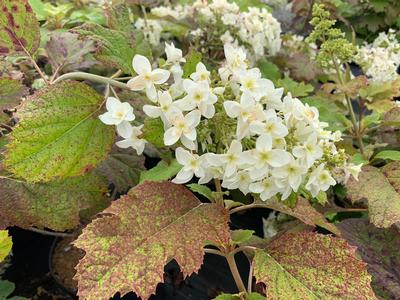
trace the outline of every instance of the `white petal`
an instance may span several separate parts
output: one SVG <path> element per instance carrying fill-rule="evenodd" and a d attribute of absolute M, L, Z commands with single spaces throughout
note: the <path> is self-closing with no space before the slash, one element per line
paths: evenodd
<path fill-rule="evenodd" d="M 184 166 L 188 165 L 191 159 L 193 159 L 193 155 L 188 151 L 181 147 L 178 147 L 175 151 L 175 156 L 177 160 L 179 163 L 180 164 Z"/>
<path fill-rule="evenodd" d="M 154 84 L 149 85 L 146 89 L 146 94 L 149 99 L 154 102 L 158 101 L 157 100 L 157 92 L 155 87 Z"/>
<path fill-rule="evenodd" d="M 191 150 L 196 151 L 197 149 L 197 144 L 193 141 L 189 139 L 185 136 L 181 136 L 180 140 L 185 147 Z"/>
<path fill-rule="evenodd" d="M 152 82 L 156 84 L 160 84 L 165 83 L 168 79 L 170 75 L 170 73 L 168 70 L 158 69 L 154 69 L 151 74 L 151 78 Z"/>
<path fill-rule="evenodd" d="M 272 149 L 272 139 L 270 135 L 264 134 L 259 137 L 258 138 L 256 142 L 256 149 L 260 151 L 266 150 L 268 151 Z"/>
<path fill-rule="evenodd" d="M 146 115 L 152 118 L 156 118 L 161 116 L 162 112 L 160 107 L 149 105 L 144 105 L 143 107 L 143 111 L 144 111 Z"/>
<path fill-rule="evenodd" d="M 289 163 L 290 161 L 290 157 L 289 153 L 283 150 L 276 149 L 269 151 L 270 160 L 269 158 L 268 163 L 273 167 L 280 167 Z"/>
<path fill-rule="evenodd" d="M 241 107 L 239 103 L 235 101 L 225 101 L 223 104 L 226 112 L 228 116 L 232 118 L 236 118 L 239 115 Z"/>
<path fill-rule="evenodd" d="M 120 123 L 122 121 L 119 119 L 114 118 L 110 112 L 107 112 L 99 116 L 99 118 L 104 124 L 111 125 L 116 125 Z"/>
<path fill-rule="evenodd" d="M 201 114 L 199 110 L 195 110 L 193 111 L 192 111 L 185 116 L 186 121 L 188 126 L 191 127 L 196 127 L 199 123 L 201 118 Z"/>
<path fill-rule="evenodd" d="M 194 174 L 193 171 L 189 170 L 187 170 L 181 169 L 174 179 L 173 178 L 172 182 L 178 184 L 182 184 L 187 182 L 191 180 L 192 179 Z"/>
<path fill-rule="evenodd" d="M 117 131 L 118 135 L 126 139 L 132 138 L 131 137 L 133 133 L 133 128 L 129 122 L 125 121 L 124 121 L 117 125 Z"/>
<path fill-rule="evenodd" d="M 106 107 L 108 111 L 114 111 L 120 104 L 121 106 L 121 102 L 116 98 L 112 97 L 108 97 L 106 103 Z"/>
<path fill-rule="evenodd" d="M 133 68 L 137 74 L 143 74 L 151 72 L 151 65 L 149 61 L 145 56 L 139 55 L 138 54 L 134 56 L 132 63 Z"/>
<path fill-rule="evenodd" d="M 116 146 L 119 146 L 117 147 L 125 149 L 131 147 L 132 147 L 132 142 L 129 140 L 124 140 L 116 142 Z"/>
<path fill-rule="evenodd" d="M 181 135 L 177 134 L 176 130 L 174 127 L 170 127 L 164 134 L 164 144 L 168 146 L 175 144 L 179 139 Z"/>
<path fill-rule="evenodd" d="M 143 77 L 144 76 L 139 75 L 129 80 L 127 83 L 128 88 L 134 91 L 140 91 L 146 88 L 146 82 Z"/>

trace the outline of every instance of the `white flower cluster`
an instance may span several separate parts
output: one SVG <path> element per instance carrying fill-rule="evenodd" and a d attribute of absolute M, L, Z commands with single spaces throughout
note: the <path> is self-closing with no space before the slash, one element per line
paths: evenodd
<path fill-rule="evenodd" d="M 298 192 L 301 187 L 315 197 L 321 191 L 325 191 L 336 182 L 333 175 L 346 168 L 346 177 L 351 173 L 355 176 L 359 167 L 346 165 L 346 161 L 343 151 L 337 150 L 333 142 L 340 140 L 340 133 L 325 130 L 327 124 L 319 121 L 319 114 L 317 109 L 304 104 L 289 94 L 282 98 L 284 89 L 276 89 L 270 80 L 262 78 L 260 70 L 256 68 L 249 69 L 246 60 L 246 56 L 242 49 L 227 44 L 224 48 L 226 60 L 219 70 L 219 78 L 211 78 L 211 74 L 201 62 L 197 63 L 196 70 L 187 78 L 183 78 L 181 65 L 184 61 L 181 50 L 166 44 L 167 65 L 171 70 L 152 69 L 148 59 L 137 54 L 133 60 L 133 67 L 138 75 L 128 82 L 128 86 L 135 91 L 144 91 L 153 104 L 144 106 L 143 110 L 151 118 L 161 118 L 164 125 L 164 145 L 169 146 L 177 145 L 175 155 L 182 168 L 172 182 L 182 184 L 188 182 L 195 176 L 199 178 L 199 183 L 204 184 L 213 179 L 222 180 L 222 187 L 229 189 L 239 189 L 244 193 L 257 193 L 263 201 L 277 195 L 282 199 L 288 198 L 292 192 Z M 117 125 L 117 131 L 125 140 L 116 143 L 121 147 L 132 147 L 142 154 L 146 141 L 140 138 L 142 126 L 133 127 L 129 124 L 134 118 L 131 105 L 110 97 L 107 102 L 107 112 L 99 117 L 104 123 Z M 216 151 L 211 152 L 204 149 L 198 149 L 200 129 L 217 118 L 224 118 L 236 126 L 229 132 L 230 140 L 225 146 L 217 137 L 208 136 L 207 142 L 218 146 Z M 218 127 L 225 127 L 224 122 L 217 121 Z M 174 76 L 168 82 L 170 71 Z"/>
<path fill-rule="evenodd" d="M 394 80 L 399 76 L 397 72 L 400 65 L 400 44 L 396 37 L 396 32 L 391 28 L 388 32 L 389 33 L 381 32 L 372 44 L 366 44 L 358 48 L 357 61 L 362 67 L 366 75 L 370 77 L 375 81 L 380 82 L 385 82 Z"/>
<path fill-rule="evenodd" d="M 215 0 L 210 3 L 202 0 L 197 0 L 192 4 L 183 6 L 169 7 L 163 6 L 151 9 L 151 14 L 160 17 L 171 17 L 177 20 L 181 20 L 186 19 L 193 20 L 198 24 L 197 28 L 188 32 L 195 37 L 202 37 L 210 28 L 203 28 L 203 24 L 214 27 L 221 23 L 225 26 L 224 31 L 220 38 L 223 43 L 238 43 L 246 46 L 252 50 L 252 54 L 257 60 L 266 54 L 273 55 L 279 51 L 281 46 L 281 27 L 279 22 L 264 8 L 249 7 L 247 11 L 241 12 L 236 3 L 231 3 L 226 0 Z M 156 26 L 154 26 L 149 30 L 155 34 L 150 40 L 159 40 L 159 29 L 155 30 Z M 138 20 L 137 23 L 144 24 L 143 21 Z M 204 21 L 200 25 L 199 20 Z"/>

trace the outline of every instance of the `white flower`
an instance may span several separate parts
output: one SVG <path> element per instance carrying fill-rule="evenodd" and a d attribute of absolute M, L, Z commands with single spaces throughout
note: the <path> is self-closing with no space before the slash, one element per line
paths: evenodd
<path fill-rule="evenodd" d="M 165 43 L 165 51 L 167 58 L 166 62 L 171 64 L 174 65 L 186 62 L 185 58 L 183 58 L 181 49 L 175 48 L 174 44 L 171 41 L 171 44 Z"/>
<path fill-rule="evenodd" d="M 358 181 L 358 177 L 363 165 L 363 163 L 361 163 L 357 165 L 353 164 L 354 163 L 350 163 L 346 166 L 345 171 L 345 178 L 344 182 L 348 182 L 347 181 L 350 177 L 351 176 L 356 180 Z"/>
<path fill-rule="evenodd" d="M 300 164 L 299 160 L 295 160 L 291 155 L 290 158 L 290 162 L 282 167 L 276 168 L 271 173 L 275 178 L 279 179 L 279 185 L 277 180 L 278 187 L 283 188 L 288 185 L 290 187 L 296 192 L 302 182 L 304 174 L 307 172 L 307 168 Z"/>
<path fill-rule="evenodd" d="M 239 79 L 241 86 L 240 90 L 244 92 L 248 91 L 254 96 L 257 101 L 259 101 L 261 97 L 265 96 L 267 91 L 271 88 L 270 81 L 261 77 L 261 73 L 258 68 L 255 68 L 248 70 L 239 73 Z"/>
<path fill-rule="evenodd" d="M 326 191 L 328 190 L 330 186 L 332 186 L 336 184 L 336 182 L 327 170 L 324 169 L 324 164 L 320 164 L 311 174 L 309 179 L 305 187 L 310 192 L 313 197 L 315 197 L 318 195 L 319 191 Z"/>
<path fill-rule="evenodd" d="M 271 198 L 276 195 L 279 191 L 279 189 L 274 182 L 273 178 L 271 177 L 267 177 L 262 180 L 263 181 L 255 182 L 250 184 L 249 189 L 251 192 L 260 194 L 260 196 L 261 200 L 265 201 Z"/>
<path fill-rule="evenodd" d="M 306 142 L 299 146 L 295 146 L 292 151 L 294 156 L 302 160 L 305 166 L 310 167 L 311 167 L 314 162 L 318 159 L 322 157 L 323 153 L 322 149 L 318 144 L 317 138 L 316 134 L 311 134 L 313 135 L 310 135 Z"/>
<path fill-rule="evenodd" d="M 187 94 L 183 99 L 176 101 L 177 104 L 180 109 L 187 111 L 191 110 L 197 107 L 203 116 L 207 118 L 213 118 L 215 111 L 214 105 L 217 101 L 217 96 L 213 94 L 207 82 L 204 81 L 200 82 L 195 82 L 189 79 L 185 79 L 183 82 L 183 87 Z"/>
<path fill-rule="evenodd" d="M 265 88 L 265 92 L 261 100 L 260 99 L 261 103 L 266 104 L 267 108 L 271 109 L 280 110 L 281 110 L 283 106 L 282 97 L 284 90 L 283 88 L 275 88 L 273 82 L 265 78 L 264 84 Z"/>
<path fill-rule="evenodd" d="M 250 169 L 250 175 L 252 179 L 257 179 L 266 175 L 271 167 L 281 167 L 289 163 L 291 159 L 291 155 L 287 152 L 283 150 L 279 149 L 272 149 L 272 140 L 271 136 L 267 135 L 262 135 L 257 139 L 256 144 L 256 148 L 252 150 L 246 152 L 243 156 L 243 162 L 253 165 Z"/>
<path fill-rule="evenodd" d="M 208 71 L 203 63 L 199 62 L 196 66 L 196 72 L 192 73 L 190 76 L 191 79 L 196 82 L 205 81 L 210 82 L 210 72 Z"/>
<path fill-rule="evenodd" d="M 223 179 L 222 186 L 223 187 L 231 190 L 238 189 L 243 193 L 246 194 L 250 192 L 249 187 L 252 182 L 252 180 L 250 176 L 248 171 L 244 170 L 238 172 L 231 177 Z"/>
<path fill-rule="evenodd" d="M 135 116 L 133 113 L 133 109 L 131 105 L 127 102 L 122 103 L 117 99 L 113 97 L 108 97 L 106 103 L 107 112 L 99 116 L 99 119 L 104 123 L 108 125 L 119 125 L 125 122 L 129 122 L 134 120 Z"/>
<path fill-rule="evenodd" d="M 241 141 L 233 140 L 228 150 L 225 154 L 217 154 L 209 155 L 208 158 L 209 163 L 214 166 L 224 166 L 225 171 L 224 176 L 226 177 L 230 177 L 234 175 L 238 168 L 243 162 L 243 157 Z"/>
<path fill-rule="evenodd" d="M 176 158 L 179 164 L 181 164 L 183 167 L 172 181 L 177 184 L 181 184 L 190 181 L 195 174 L 198 178 L 204 176 L 204 171 L 202 167 L 201 158 L 198 154 L 193 154 L 186 150 L 181 147 L 178 147 L 175 152 Z"/>
<path fill-rule="evenodd" d="M 281 138 L 285 137 L 288 133 L 288 131 L 287 127 L 283 124 L 282 119 L 277 116 L 275 111 L 274 109 L 270 109 L 264 112 L 265 117 L 265 121 L 261 122 L 262 121 L 256 121 L 250 124 L 250 130 L 252 133 L 261 135 L 262 134 L 266 134 L 270 135 L 274 138 Z"/>
<path fill-rule="evenodd" d="M 166 70 L 161 69 L 157 69 L 153 70 L 149 61 L 145 56 L 139 55 L 135 55 L 133 59 L 132 65 L 135 71 L 139 75 L 127 81 L 127 85 L 131 90 L 138 91 L 145 89 L 148 98 L 153 101 L 157 99 L 157 94 L 155 84 L 162 84 L 166 82 L 170 76 L 170 72 Z"/>
<path fill-rule="evenodd" d="M 117 127 L 117 131 L 120 136 L 124 138 L 125 139 L 117 142 L 116 141 L 116 145 L 121 148 L 127 148 L 131 147 L 135 149 L 136 150 L 138 155 L 140 155 L 143 153 L 146 142 L 147 141 L 138 137 L 142 134 L 141 128 L 142 130 L 143 125 L 135 127 L 132 127 L 129 123 L 129 126 L 119 127 Z"/>
<path fill-rule="evenodd" d="M 220 76 L 223 81 L 228 81 L 230 75 L 234 74 L 238 72 L 243 71 L 247 69 L 246 55 L 245 51 L 241 48 L 239 47 L 235 47 L 231 44 L 225 44 L 224 46 L 224 50 L 226 61 L 226 65 L 218 70 Z"/>
<path fill-rule="evenodd" d="M 179 139 L 184 146 L 191 150 L 195 150 L 196 146 L 194 142 L 197 136 L 195 127 L 200 123 L 201 114 L 199 110 L 195 110 L 184 116 L 180 111 L 175 114 L 170 120 L 172 127 L 165 131 L 164 136 L 164 144 L 168 146 L 175 144 Z"/>
<path fill-rule="evenodd" d="M 225 101 L 223 104 L 226 112 L 229 117 L 234 118 L 238 118 L 237 133 L 238 139 L 241 139 L 247 135 L 249 131 L 249 126 L 251 122 L 260 121 L 264 121 L 264 115 L 262 107 L 254 98 L 249 92 L 244 92 L 242 95 L 239 103 L 235 101 Z"/>
<path fill-rule="evenodd" d="M 179 113 L 179 108 L 175 105 L 169 92 L 167 91 L 163 91 L 165 92 L 159 92 L 158 95 L 158 102 L 159 106 L 145 105 L 143 106 L 143 110 L 146 114 L 148 116 L 152 118 L 162 117 L 161 118 L 165 126 L 168 127 L 170 126 L 170 121 L 168 121 L 172 118 L 175 113 Z"/>

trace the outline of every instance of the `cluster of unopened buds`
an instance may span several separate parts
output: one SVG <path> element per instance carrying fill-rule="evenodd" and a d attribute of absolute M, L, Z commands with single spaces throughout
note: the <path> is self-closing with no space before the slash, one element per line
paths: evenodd
<path fill-rule="evenodd" d="M 342 150 L 337 150 L 334 142 L 341 140 L 340 133 L 326 130 L 328 124 L 319 121 L 319 111 L 315 108 L 303 103 L 289 94 L 283 97 L 283 88 L 275 88 L 271 81 L 262 77 L 259 69 L 253 68 L 249 69 L 245 54 L 241 48 L 236 48 L 229 44 L 225 45 L 224 50 L 226 59 L 218 70 L 218 75 L 210 72 L 203 63 L 199 62 L 195 71 L 187 78 L 183 78 L 183 71 L 181 66 L 185 61 L 180 50 L 172 44 L 167 44 L 165 49 L 166 57 L 165 69 L 153 69 L 148 59 L 144 56 L 136 55 L 133 60 L 133 67 L 137 75 L 126 83 L 132 91 L 144 91 L 151 104 L 144 105 L 143 110 L 148 117 L 161 119 L 164 126 L 164 144 L 175 150 L 175 157 L 183 167 L 172 181 L 179 184 L 187 183 L 197 176 L 199 184 L 205 184 L 214 179 L 222 180 L 222 187 L 232 190 L 238 189 L 245 194 L 256 193 L 263 201 L 277 195 L 283 200 L 289 197 L 292 192 L 306 191 L 314 197 L 339 181 L 344 181 L 351 175 L 356 177 L 361 167 L 346 163 L 346 156 Z M 109 97 L 106 104 L 107 112 L 99 117 L 105 124 L 116 125 L 118 134 L 124 139 L 117 142 L 117 146 L 124 148 L 133 147 L 139 155 L 144 151 L 146 141 L 141 138 L 143 125 L 134 127 L 130 124 L 134 119 L 133 108 L 127 103 L 121 103 L 118 99 Z M 234 128 L 227 126 L 228 133 L 223 140 L 215 133 L 210 131 L 204 135 L 208 125 L 218 117 L 217 124 L 223 132 L 225 123 L 234 124 Z M 228 142 L 226 136 L 230 137 Z"/>

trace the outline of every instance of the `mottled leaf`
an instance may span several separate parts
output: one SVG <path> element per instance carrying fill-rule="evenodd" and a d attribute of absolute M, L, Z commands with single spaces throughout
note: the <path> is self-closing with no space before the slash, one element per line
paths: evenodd
<path fill-rule="evenodd" d="M 311 205 L 307 199 L 300 197 L 298 197 L 296 205 L 293 209 L 278 200 L 272 199 L 266 202 L 264 202 L 267 207 L 281 212 L 292 216 L 300 220 L 304 223 L 311 226 L 319 226 L 326 229 L 335 234 L 340 234 L 340 233 L 334 224 L 328 222 L 322 214 L 320 213 L 313 207 Z"/>
<path fill-rule="evenodd" d="M 213 193 L 211 189 L 205 185 L 198 184 L 192 183 L 194 184 L 187 184 L 187 188 L 188 186 L 192 191 L 197 193 L 205 197 L 210 200 L 214 199 L 213 198 Z"/>
<path fill-rule="evenodd" d="M 163 281 L 163 270 L 166 263 L 174 258 L 180 266 L 185 277 L 198 271 L 203 261 L 203 246 L 209 241 L 215 244 L 225 244 L 229 242 L 228 212 L 222 207 L 215 204 L 202 204 L 186 187 L 168 182 L 146 182 L 128 191 L 127 195 L 116 201 L 88 226 L 84 229 L 82 234 L 74 244 L 87 253 L 77 266 L 78 294 L 81 299 L 108 299 L 118 292 L 124 295 L 132 290 L 144 300 L 149 298 L 155 291 L 158 283 Z"/>
<path fill-rule="evenodd" d="M 107 23 L 108 27 L 115 30 L 124 31 L 126 32 L 133 31 L 133 25 L 130 20 L 130 15 L 129 8 L 125 3 L 123 4 L 111 5 L 106 7 L 105 11 L 107 19 Z"/>
<path fill-rule="evenodd" d="M 399 185 L 400 167 L 400 162 L 394 162 L 387 165 L 387 166 L 383 174 L 379 169 L 372 166 L 364 166 L 361 173 L 359 174 L 358 181 L 353 178 L 350 178 L 347 184 L 347 194 L 349 198 L 353 203 L 363 201 L 367 201 L 368 205 L 370 220 L 375 226 L 383 228 L 389 227 L 393 224 L 400 221 L 400 195 L 393 185 L 394 184 Z M 390 177 L 394 181 L 393 183 L 387 179 Z"/>
<path fill-rule="evenodd" d="M 280 79 L 281 75 L 279 67 L 273 63 L 264 58 L 265 59 L 262 59 L 257 63 L 260 70 L 262 74 L 263 78 L 265 78 L 269 79 L 273 81 Z"/>
<path fill-rule="evenodd" d="M 290 70 L 290 74 L 295 80 L 302 81 L 310 81 L 314 79 L 321 72 L 316 63 L 316 62 L 311 59 L 309 55 L 301 52 L 296 52 L 288 58 L 287 63 Z"/>
<path fill-rule="evenodd" d="M 49 60 L 50 64 L 52 65 L 53 71 L 57 70 L 59 71 L 66 68 L 71 69 L 77 69 L 81 67 L 87 67 L 91 64 L 82 64 L 85 55 L 95 50 L 96 49 L 93 41 L 87 40 L 78 40 L 79 35 L 68 32 L 53 32 L 50 37 L 49 41 L 47 42 L 45 47 Z"/>
<path fill-rule="evenodd" d="M 101 179 L 92 175 L 86 175 L 86 176 L 70 178 L 62 182 L 52 182 L 44 184 L 32 184 L 5 178 L 0 179 L 0 228 L 11 226 L 18 226 L 24 228 L 28 228 L 34 226 L 41 228 L 45 227 L 58 231 L 75 228 L 79 223 L 80 217 L 87 218 L 102 210 L 107 206 L 109 202 L 106 196 L 107 188 L 106 183 Z"/>
<path fill-rule="evenodd" d="M 385 150 L 380 152 L 374 156 L 374 159 L 381 159 L 388 160 L 399 161 L 400 159 L 400 151 L 390 150 Z"/>
<path fill-rule="evenodd" d="M 355 248 L 349 246 L 345 240 L 312 232 L 304 232 L 300 233 L 287 233 L 271 242 L 267 250 L 257 250 L 254 259 L 254 275 L 258 281 L 267 284 L 267 298 L 273 300 L 297 299 L 301 300 L 316 299 L 337 300 L 341 299 L 345 300 L 376 299 L 371 287 L 371 278 L 367 271 L 366 264 L 355 257 Z"/>
<path fill-rule="evenodd" d="M 342 233 L 342 237 L 346 239 L 350 244 L 357 247 L 357 252 L 368 265 L 368 270 L 372 277 L 372 285 L 377 295 L 385 299 L 400 299 L 400 279 L 398 275 L 400 274 L 400 231 L 394 226 L 387 229 L 381 229 L 377 228 L 364 219 L 349 219 L 341 222 L 338 226 Z"/>
<path fill-rule="evenodd" d="M 140 182 L 142 182 L 146 180 L 155 181 L 165 181 L 173 177 L 174 176 L 179 172 L 182 167 L 174 158 L 168 165 L 168 163 L 164 161 L 160 161 L 156 166 L 149 170 L 143 171 L 140 175 Z"/>
<path fill-rule="evenodd" d="M 104 161 L 97 167 L 96 172 L 97 173 L 108 179 L 108 181 L 114 185 L 117 192 L 122 193 L 126 192 L 130 188 L 134 186 L 139 183 L 140 175 L 143 170 L 145 170 L 144 165 L 144 156 L 138 156 L 135 150 L 131 149 L 123 149 L 116 147 L 114 147 L 110 154 L 105 161 Z"/>
<path fill-rule="evenodd" d="M 6 230 L 0 230 L 0 262 L 1 262 L 7 257 L 10 252 L 12 248 L 12 240 L 10 236 L 8 235 L 8 231 Z"/>
<path fill-rule="evenodd" d="M 292 79 L 286 76 L 282 79 L 278 79 L 276 83 L 277 87 L 283 87 L 286 93 L 290 92 L 291 93 L 293 97 L 303 97 L 308 96 L 314 89 L 313 85 L 307 84 L 303 83 L 305 82 L 297 82 Z"/>
<path fill-rule="evenodd" d="M 142 131 L 143 132 L 142 137 L 148 141 L 150 143 L 159 148 L 165 147 L 164 140 L 164 126 L 162 120 L 159 118 L 146 118 L 144 122 L 144 125 Z"/>
<path fill-rule="evenodd" d="M 246 242 L 252 237 L 255 232 L 253 230 L 249 230 L 239 229 L 237 230 L 235 230 L 231 231 L 231 239 L 234 244 L 241 244 Z"/>
<path fill-rule="evenodd" d="M 94 90 L 85 84 L 76 82 L 63 82 L 49 87 L 42 90 L 23 103 L 19 109 L 17 115 L 21 121 L 12 132 L 5 157 L 5 164 L 8 170 L 30 182 L 49 181 L 55 178 L 62 178 L 72 176 L 81 175 L 92 169 L 105 158 L 113 142 L 115 133 L 114 128 L 104 124 L 96 117 L 103 102 L 103 97 Z"/>
<path fill-rule="evenodd" d="M 84 37 L 96 42 L 97 46 L 97 50 L 95 55 L 96 59 L 112 67 L 120 69 L 126 73 L 131 74 L 135 74 L 132 65 L 132 60 L 135 54 L 141 54 L 147 56 L 151 56 L 151 49 L 141 32 L 129 33 L 122 31 L 109 29 L 96 24 L 88 24 L 73 30 Z"/>
<path fill-rule="evenodd" d="M 18 81 L 10 78 L 0 78 L 0 123 L 5 121 L 11 117 L 4 113 L 4 110 L 9 109 L 13 109 L 21 102 L 21 98 L 27 93 L 27 88 Z"/>
<path fill-rule="evenodd" d="M 0 3 L 0 55 L 8 55 L 15 52 L 23 53 L 25 50 L 32 55 L 37 49 L 39 45 L 40 39 L 39 24 L 27 0 L 2 0 Z"/>

